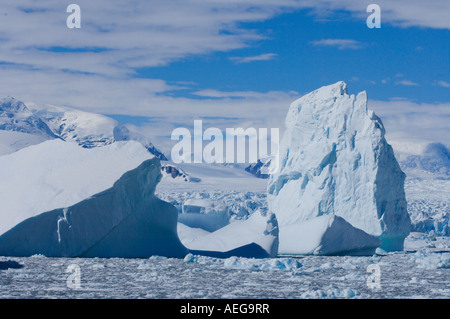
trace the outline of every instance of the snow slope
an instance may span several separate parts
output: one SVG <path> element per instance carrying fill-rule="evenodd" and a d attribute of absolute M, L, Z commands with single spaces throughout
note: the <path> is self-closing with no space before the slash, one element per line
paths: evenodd
<path fill-rule="evenodd" d="M 37 254 L 54 257 L 148 257 L 155 255 L 182 257 L 186 255 L 187 251 L 179 240 L 176 232 L 177 218 L 177 211 L 173 206 L 155 197 L 154 192 L 157 184 L 161 178 L 160 163 L 156 157 L 145 161 L 136 168 L 123 174 L 112 187 L 69 207 L 56 209 L 25 220 L 7 232 L 0 236 L 0 255 L 9 256 L 29 256 Z"/>
<path fill-rule="evenodd" d="M 0 130 L 0 156 L 13 153 L 23 148 L 41 143 L 51 138 L 47 137 L 43 135 L 30 134 L 21 132 L 13 131 Z"/>
<path fill-rule="evenodd" d="M 385 130 L 381 121 L 372 111 L 367 109 L 367 95 L 363 91 L 356 96 L 347 94 L 347 86 L 343 81 L 321 88 L 302 97 L 291 104 L 286 119 L 286 130 L 280 145 L 280 171 L 270 177 L 268 184 L 268 201 L 269 209 L 276 214 L 280 227 L 303 222 L 322 215 L 333 214 L 343 218 L 354 227 L 378 237 L 382 240 L 382 248 L 388 251 L 402 249 L 404 239 L 410 232 L 410 223 L 404 189 L 405 176 L 395 158 L 392 148 L 384 138 Z M 283 241 L 290 239 L 281 235 L 280 248 L 284 245 Z"/>
<path fill-rule="evenodd" d="M 101 148 L 85 149 L 74 143 L 69 143 L 58 139 L 54 139 L 28 147 L 11 154 L 0 157 L 0 216 L 0 235 L 12 227 L 26 219 L 57 208 L 71 206 L 93 195 L 111 187 L 125 172 L 135 168 L 145 160 L 153 157 L 140 143 L 132 141 L 128 142 L 117 142 Z"/>

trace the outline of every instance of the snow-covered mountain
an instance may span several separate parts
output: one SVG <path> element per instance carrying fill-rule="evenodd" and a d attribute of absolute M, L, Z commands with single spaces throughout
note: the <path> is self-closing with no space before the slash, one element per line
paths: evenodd
<path fill-rule="evenodd" d="M 7 131 L 11 131 L 38 135 L 48 139 L 57 137 L 43 120 L 32 112 L 23 102 L 19 101 L 12 97 L 8 97 L 0 99 L 0 130 Z"/>
<path fill-rule="evenodd" d="M 82 111 L 71 108 L 30 103 L 26 104 L 11 97 L 7 97 L 0 100 L 0 130 L 3 134 L 0 137 L 0 154 L 7 153 L 7 149 L 14 151 L 20 149 L 19 145 L 27 146 L 32 145 L 47 139 L 59 138 L 65 141 L 74 142 L 85 148 L 93 148 L 108 145 L 115 142 L 133 140 L 140 142 L 149 152 L 162 160 L 167 160 L 163 153 L 158 150 L 151 142 L 148 138 L 138 133 L 130 131 L 127 127 L 119 123 L 113 119 L 103 115 Z M 2 131 L 13 132 L 18 132 L 31 135 L 30 136 L 13 134 L 6 134 Z M 17 138 L 22 142 L 18 144 Z M 36 141 L 36 136 L 41 137 Z"/>
<path fill-rule="evenodd" d="M 441 143 L 429 143 L 421 154 L 408 155 L 405 160 L 401 162 L 402 169 L 411 174 L 412 177 L 418 177 L 425 174 L 429 177 L 434 175 L 434 177 L 448 179 L 450 178 L 450 150 L 446 146 Z"/>
<path fill-rule="evenodd" d="M 37 116 L 45 122 L 54 134 L 60 137 L 66 141 L 72 141 L 86 148 L 90 148 L 108 145 L 114 142 L 121 141 L 135 140 L 139 142 L 151 153 L 162 160 L 167 160 L 163 153 L 158 150 L 151 142 L 148 138 L 138 133 L 130 131 L 127 127 L 119 123 L 115 120 L 106 116 L 94 113 L 77 110 L 72 108 L 56 106 L 40 105 L 32 103 L 27 103 L 27 105 L 33 112 Z"/>

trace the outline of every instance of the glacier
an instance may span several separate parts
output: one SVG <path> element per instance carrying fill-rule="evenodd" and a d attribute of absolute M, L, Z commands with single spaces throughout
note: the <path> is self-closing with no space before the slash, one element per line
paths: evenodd
<path fill-rule="evenodd" d="M 335 215 L 344 219 L 349 225 L 381 240 L 381 248 L 387 251 L 403 250 L 403 240 L 410 233 L 410 223 L 404 189 L 405 176 L 396 159 L 392 148 L 385 139 L 385 129 L 380 119 L 367 106 L 367 94 L 363 91 L 356 96 L 348 94 L 346 83 L 341 81 L 318 89 L 293 102 L 290 107 L 285 121 L 286 129 L 280 144 L 280 170 L 275 174 L 271 175 L 268 184 L 268 206 L 271 212 L 275 213 L 280 227 L 280 250 L 288 252 L 296 237 L 283 236 L 283 227 L 302 223 L 324 215 Z M 336 242 L 344 240 L 338 231 L 334 233 Z M 368 246 L 372 246 L 373 242 L 369 239 Z"/>

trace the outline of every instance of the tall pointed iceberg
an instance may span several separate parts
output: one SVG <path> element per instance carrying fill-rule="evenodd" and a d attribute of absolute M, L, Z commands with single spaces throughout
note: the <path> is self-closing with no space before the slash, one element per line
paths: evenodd
<path fill-rule="evenodd" d="M 405 176 L 396 159 L 392 148 L 385 140 L 385 129 L 380 119 L 367 106 L 367 92 L 361 92 L 357 96 L 347 94 L 347 83 L 339 82 L 311 92 L 292 103 L 286 118 L 286 130 L 280 144 L 280 160 L 278 172 L 270 177 L 268 185 L 268 199 L 269 209 L 276 215 L 280 228 L 280 252 L 290 253 L 284 249 L 293 245 L 292 241 L 299 240 L 283 234 L 283 228 L 289 227 L 289 233 L 293 233 L 292 225 L 303 223 L 324 215 L 335 215 L 341 217 L 348 223 L 347 227 L 354 227 L 380 239 L 382 248 L 387 251 L 403 250 L 403 242 L 410 230 L 410 220 L 408 215 L 404 189 Z M 355 240 L 367 240 L 367 236 L 356 236 Z M 339 232 L 333 231 L 336 236 L 335 240 L 339 242 Z M 364 246 L 361 242 L 354 245 L 360 249 Z M 368 246 L 373 246 L 374 240 L 369 240 Z M 342 247 L 342 251 L 352 249 L 352 247 Z"/>

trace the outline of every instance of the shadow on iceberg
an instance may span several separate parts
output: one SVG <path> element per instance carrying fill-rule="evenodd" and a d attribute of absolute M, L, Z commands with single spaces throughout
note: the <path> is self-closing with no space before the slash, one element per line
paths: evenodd
<path fill-rule="evenodd" d="M 154 255 L 159 255 L 171 257 L 183 257 L 187 254 L 187 250 L 180 241 L 177 234 L 177 211 L 174 206 L 157 198 L 154 193 L 157 184 L 161 178 L 160 162 L 156 157 L 145 161 L 136 169 L 126 172 L 114 183 L 113 187 L 95 195 L 70 207 L 53 210 L 25 220 L 0 236 L 0 255 L 9 256 L 30 256 L 36 254 L 41 254 L 50 257 L 148 257 Z"/>

